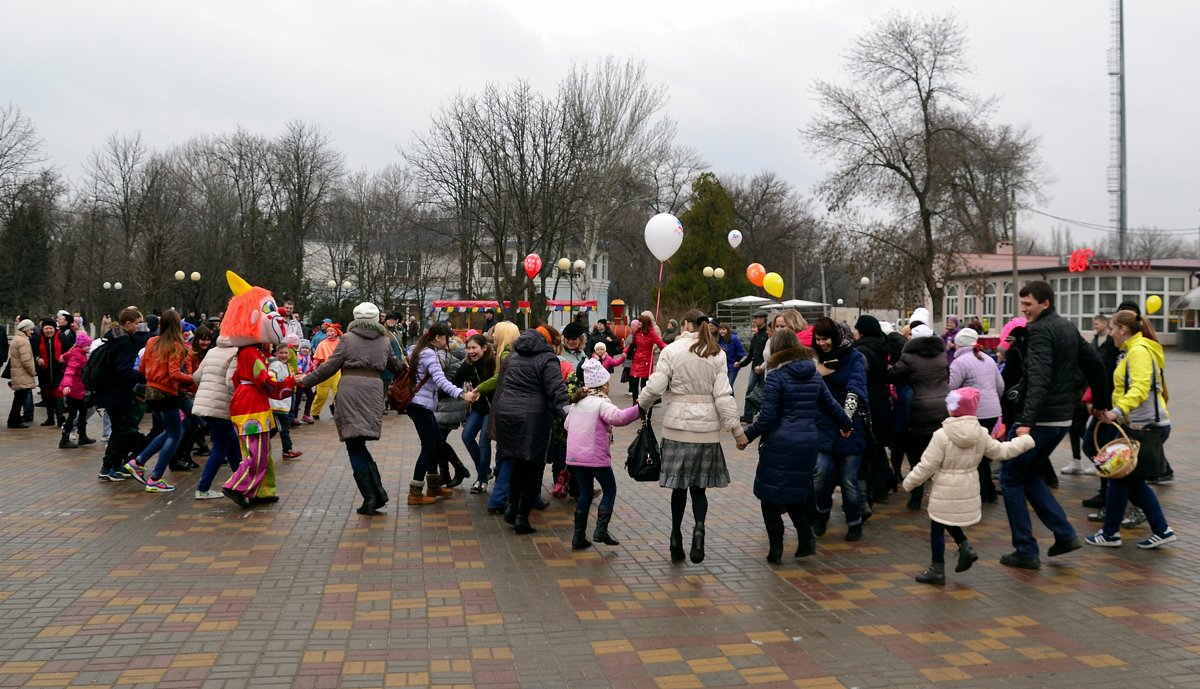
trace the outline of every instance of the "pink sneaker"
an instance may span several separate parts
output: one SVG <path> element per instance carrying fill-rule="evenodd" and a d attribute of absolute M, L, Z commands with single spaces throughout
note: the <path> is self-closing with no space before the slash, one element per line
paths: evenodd
<path fill-rule="evenodd" d="M 309 415 L 305 415 L 302 419 L 303 423 L 308 424 L 314 424 L 315 420 L 313 416 Z"/>

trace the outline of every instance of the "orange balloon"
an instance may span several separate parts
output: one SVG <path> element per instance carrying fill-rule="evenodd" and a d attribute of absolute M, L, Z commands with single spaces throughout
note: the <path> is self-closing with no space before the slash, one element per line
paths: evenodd
<path fill-rule="evenodd" d="M 758 263 L 752 263 L 747 267 L 746 274 L 747 277 L 750 282 L 757 287 L 762 287 L 766 272 L 764 267 Z"/>

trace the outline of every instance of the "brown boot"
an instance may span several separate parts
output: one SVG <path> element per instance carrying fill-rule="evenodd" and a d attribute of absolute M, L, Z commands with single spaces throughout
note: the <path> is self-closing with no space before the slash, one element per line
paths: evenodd
<path fill-rule="evenodd" d="M 436 472 L 426 474 L 426 496 L 432 498 L 447 498 L 453 496 L 453 490 L 448 488 L 442 488 L 440 476 Z"/>
<path fill-rule="evenodd" d="M 424 495 L 424 484 L 414 481 L 410 483 L 410 490 L 407 501 L 409 506 L 432 504 L 438 500 L 434 497 L 428 497 Z"/>

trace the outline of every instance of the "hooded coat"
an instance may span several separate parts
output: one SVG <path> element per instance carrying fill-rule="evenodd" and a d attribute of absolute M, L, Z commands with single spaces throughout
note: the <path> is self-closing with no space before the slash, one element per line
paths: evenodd
<path fill-rule="evenodd" d="M 343 441 L 354 438 L 376 440 L 380 439 L 386 394 L 381 375 L 385 369 L 397 375 L 403 371 L 403 365 L 394 355 L 383 325 L 372 319 L 356 319 L 351 323 L 347 332 L 340 339 L 338 346 L 318 368 L 303 380 L 305 387 L 313 387 L 332 376 L 339 371 L 343 373 L 339 386 L 335 419 L 339 437 Z"/>
<path fill-rule="evenodd" d="M 819 362 L 833 371 L 822 378 L 834 398 L 840 405 L 848 406 L 848 396 L 853 393 L 858 399 L 856 410 L 852 410 L 853 432 L 849 438 L 842 437 L 838 426 L 827 416 L 817 422 L 826 436 L 821 451 L 841 455 L 862 455 L 867 448 L 866 426 L 864 418 L 868 411 L 870 401 L 868 396 L 866 359 L 838 329 L 837 334 L 841 340 L 834 339 L 835 347 L 827 353 L 816 347 Z"/>
<path fill-rule="evenodd" d="M 82 401 L 86 396 L 86 392 L 82 372 L 88 360 L 88 353 L 91 343 L 91 339 L 86 333 L 81 331 L 76 337 L 75 345 L 63 355 L 63 362 L 65 366 L 64 374 L 60 384 L 60 396 Z M 69 394 L 63 391 L 70 388 Z"/>
<path fill-rule="evenodd" d="M 800 357 L 800 349 L 780 351 L 772 360 L 772 375 L 765 379 L 761 410 L 754 423 L 746 429 L 747 441 L 762 437 L 759 446 L 759 459 L 754 482 L 754 495 L 761 501 L 777 505 L 804 505 L 810 501 L 817 455 L 827 436 L 818 423 L 824 420 L 840 430 L 850 430 L 852 423 L 819 375 L 813 360 Z"/>
<path fill-rule="evenodd" d="M 28 390 L 37 387 L 37 371 L 30 337 L 24 333 L 19 332 L 12 339 L 9 352 L 9 360 L 11 364 L 11 385 L 13 390 Z"/>
<path fill-rule="evenodd" d="M 1004 379 L 995 361 L 986 355 L 976 356 L 974 349 L 963 348 L 956 351 L 954 361 L 950 366 L 948 388 L 954 390 L 963 387 L 973 387 L 981 391 L 977 417 L 983 419 L 992 419 L 1001 417 L 1001 399 L 1005 390 Z"/>
<path fill-rule="evenodd" d="M 940 337 L 932 336 L 914 338 L 906 345 L 899 361 L 888 371 L 887 381 L 897 385 L 906 384 L 912 389 L 912 400 L 909 415 L 908 431 L 917 434 L 930 434 L 936 431 L 947 416 L 945 398 L 949 391 L 948 384 L 949 372 L 944 343 Z"/>
<path fill-rule="evenodd" d="M 557 356 L 538 330 L 527 330 L 515 342 L 511 354 L 505 359 L 500 372 L 500 381 L 492 401 L 489 423 L 489 435 L 496 443 L 496 457 L 498 462 L 512 460 L 545 462 L 555 418 L 565 418 L 569 400 Z"/>
<path fill-rule="evenodd" d="M 868 315 L 863 315 L 858 320 L 855 327 L 860 336 L 854 345 L 856 349 L 865 358 L 867 380 L 866 387 L 873 434 L 877 443 L 885 446 L 891 444 L 893 432 L 893 416 L 887 374 L 889 366 L 888 345 L 885 336 L 877 319 Z"/>
<path fill-rule="evenodd" d="M 651 375 L 654 356 L 654 347 L 656 346 L 663 350 L 669 345 L 661 338 L 656 328 L 652 328 L 650 332 L 644 332 L 640 329 L 633 335 L 634 353 L 631 370 L 631 376 L 639 378 L 647 378 Z"/>
<path fill-rule="evenodd" d="M 990 437 L 989 431 L 981 426 L 975 415 L 945 418 L 942 427 L 933 434 L 931 441 L 918 463 L 903 481 L 904 490 L 911 491 L 932 478 L 933 483 L 928 506 L 929 518 L 946 525 L 963 527 L 978 523 L 981 519 L 980 483 L 977 469 L 982 457 L 999 460 L 1011 459 L 1033 448 L 1035 444 L 1031 435 L 1021 436 L 1011 441 L 1002 443 Z"/>

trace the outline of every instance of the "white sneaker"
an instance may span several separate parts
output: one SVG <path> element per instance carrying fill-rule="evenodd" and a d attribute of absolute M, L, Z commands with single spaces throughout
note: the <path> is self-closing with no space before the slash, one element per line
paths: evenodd
<path fill-rule="evenodd" d="M 1148 538 L 1137 543 L 1137 548 L 1148 549 L 1153 549 L 1177 540 L 1177 536 L 1173 530 L 1169 529 L 1162 535 L 1154 534 Z"/>
<path fill-rule="evenodd" d="M 1073 460 L 1073 461 L 1065 465 L 1060 469 L 1060 473 L 1066 475 L 1071 475 L 1083 473 L 1080 460 Z"/>
<path fill-rule="evenodd" d="M 1098 471 L 1095 465 L 1089 460 L 1080 460 L 1080 474 L 1090 476 L 1094 476 L 1098 475 Z"/>
<path fill-rule="evenodd" d="M 195 499 L 201 500 L 219 499 L 225 497 L 222 492 L 210 489 L 206 491 L 195 491 Z"/>

